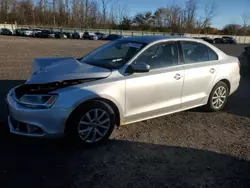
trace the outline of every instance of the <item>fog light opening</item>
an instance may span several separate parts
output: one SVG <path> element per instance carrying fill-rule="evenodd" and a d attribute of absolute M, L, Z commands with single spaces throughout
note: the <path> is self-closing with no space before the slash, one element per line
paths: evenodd
<path fill-rule="evenodd" d="M 34 125 L 28 124 L 27 123 L 27 127 L 28 133 L 43 134 L 44 133 L 42 129 L 39 127 Z"/>

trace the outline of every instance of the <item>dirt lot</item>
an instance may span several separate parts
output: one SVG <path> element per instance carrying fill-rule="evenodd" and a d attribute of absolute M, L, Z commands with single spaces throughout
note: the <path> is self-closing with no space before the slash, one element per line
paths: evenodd
<path fill-rule="evenodd" d="M 61 140 L 42 140 L 19 137 L 7 134 L 0 129 L 0 187 L 5 188 L 23 187 L 28 188 L 48 188 L 96 188 L 107 187 L 146 188 L 161 187 L 170 188 L 213 187 L 237 188 L 250 187 L 250 113 L 249 109 L 250 103 L 250 78 L 242 77 L 240 88 L 230 99 L 224 111 L 217 113 L 205 113 L 198 109 L 188 111 L 129 125 L 115 130 L 110 141 L 94 148 L 79 148 L 70 143 L 66 143 Z M 80 57 L 100 45 L 101 42 L 95 41 L 35 39 L 7 37 L 0 36 L 0 87 L 1 119 L 5 118 L 5 110 L 3 105 L 4 97 L 9 88 L 22 82 L 29 77 L 33 57 L 58 56 L 69 56 Z M 229 54 L 238 56 L 243 51 L 244 45 L 220 45 L 219 47 Z"/>

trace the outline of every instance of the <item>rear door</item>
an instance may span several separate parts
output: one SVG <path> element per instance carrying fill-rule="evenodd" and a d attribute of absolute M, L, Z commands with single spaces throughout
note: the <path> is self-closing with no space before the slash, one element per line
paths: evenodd
<path fill-rule="evenodd" d="M 218 62 L 218 55 L 211 49 L 206 45 L 202 43 L 190 41 L 181 41 L 180 43 L 182 52 L 184 59 L 184 65 L 183 65 L 185 73 L 184 83 L 182 93 L 182 108 L 188 108 L 196 106 L 203 104 L 206 100 L 205 100 L 208 96 L 212 86 L 219 67 L 217 64 Z"/>

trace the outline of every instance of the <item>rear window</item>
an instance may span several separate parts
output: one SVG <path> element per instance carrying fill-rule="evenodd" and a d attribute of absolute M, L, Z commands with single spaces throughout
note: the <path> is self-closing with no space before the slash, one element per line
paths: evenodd
<path fill-rule="evenodd" d="M 199 63 L 209 61 L 213 61 L 218 60 L 218 56 L 212 49 L 205 45 L 200 43 L 194 42 L 190 42 L 184 41 L 186 42 L 181 42 L 182 44 L 183 51 L 184 53 L 185 63 L 189 64 L 192 63 Z"/>
<path fill-rule="evenodd" d="M 210 48 L 208 46 L 209 57 L 210 61 L 213 61 L 218 60 L 218 56 L 216 52 L 215 52 Z"/>

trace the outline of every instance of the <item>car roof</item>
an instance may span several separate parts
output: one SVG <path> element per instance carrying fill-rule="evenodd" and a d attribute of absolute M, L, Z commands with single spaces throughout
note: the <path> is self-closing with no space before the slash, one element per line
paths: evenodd
<path fill-rule="evenodd" d="M 150 36 L 139 36 L 127 37 L 122 40 L 131 40 L 136 42 L 147 43 L 151 43 L 157 41 L 169 39 L 185 39 L 183 38 L 190 39 L 194 39 L 190 37 L 174 36 L 163 36 L 157 35 L 154 35 Z"/>

